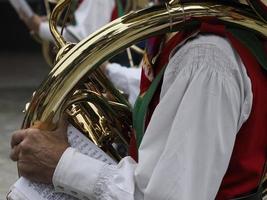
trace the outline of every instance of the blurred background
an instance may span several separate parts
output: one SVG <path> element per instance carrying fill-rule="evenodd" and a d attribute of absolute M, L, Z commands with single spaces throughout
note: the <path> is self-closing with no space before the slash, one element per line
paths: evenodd
<path fill-rule="evenodd" d="M 20 19 L 15 11 L 11 6 L 7 0 L 0 0 L 0 19 L 1 23 L 0 34 L 0 170 L 0 200 L 4 200 L 10 186 L 15 182 L 18 177 L 17 173 L 16 164 L 9 159 L 11 133 L 20 127 L 23 119 L 23 110 L 27 101 L 29 101 L 32 94 L 50 70 L 49 67 L 44 60 L 41 50 L 41 45 L 36 42 L 30 35 L 28 29 Z M 44 8 L 40 0 L 28 0 L 31 6 L 36 12 L 40 14 L 44 13 Z"/>

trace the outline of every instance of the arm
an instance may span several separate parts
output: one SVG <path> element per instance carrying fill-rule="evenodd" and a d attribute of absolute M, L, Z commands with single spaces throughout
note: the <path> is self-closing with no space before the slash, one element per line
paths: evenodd
<path fill-rule="evenodd" d="M 136 163 L 129 157 L 124 158 L 118 165 L 109 165 L 95 159 L 89 157 L 78 152 L 72 148 L 68 148 L 64 153 L 60 160 L 53 177 L 53 183 L 55 187 L 56 191 L 66 193 L 76 197 L 82 199 L 86 197 L 90 199 L 114 199 L 133 200 L 134 190 L 135 190 L 134 179 L 134 172 L 136 167 Z"/>
<path fill-rule="evenodd" d="M 240 67 L 230 61 L 221 50 L 214 46 L 204 45 L 192 48 L 188 51 L 181 50 L 174 55 L 167 68 L 164 78 L 161 94 L 161 100 L 154 113 L 146 132 L 139 150 L 139 164 L 134 163 L 129 157 L 124 158 L 118 165 L 106 165 L 93 159 L 83 156 L 71 149 L 67 150 L 63 155 L 58 165 L 54 175 L 53 181 L 58 191 L 76 193 L 94 199 L 116 199 L 120 200 L 145 199 L 149 200 L 176 199 L 178 195 L 180 200 L 199 199 L 203 200 L 214 199 L 219 188 L 222 179 L 228 166 L 236 135 L 250 109 L 243 108 L 245 99 L 250 98 L 251 91 L 247 91 L 242 81 L 249 82 L 248 77 L 240 72 Z M 247 113 L 242 112 L 248 109 Z M 79 162 L 79 166 L 75 163 Z"/>
<path fill-rule="evenodd" d="M 72 42 L 78 42 L 76 39 L 81 40 L 109 22 L 113 8 L 114 8 L 115 4 L 114 0 L 100 0 L 96 2 L 92 0 L 85 0 L 81 4 L 75 12 L 76 25 L 71 25 L 67 26 L 67 30 L 63 31 L 63 36 L 67 41 Z M 54 40 L 50 32 L 49 25 L 47 21 L 42 21 L 32 20 L 33 27 L 38 27 L 33 30 L 37 32 L 42 39 L 50 41 L 54 41 Z M 100 14 L 99 15 L 99 10 L 105 11 Z M 58 27 L 59 32 L 61 29 L 61 27 Z"/>
<path fill-rule="evenodd" d="M 229 57 L 222 51 L 216 47 L 208 45 L 200 45 L 193 47 L 180 49 L 181 55 L 175 58 L 169 64 L 178 66 L 167 70 L 165 74 L 161 95 L 161 101 L 154 113 L 146 134 L 146 138 L 141 145 L 140 150 L 141 157 L 140 162 L 144 165 L 137 168 L 136 173 L 148 173 L 151 171 L 151 178 L 146 182 L 144 194 L 152 199 L 162 199 L 169 195 L 178 195 L 180 200 L 202 199 L 200 200 L 214 199 L 219 188 L 222 179 L 227 169 L 231 155 L 236 135 L 242 123 L 246 120 L 249 113 L 245 107 L 245 100 L 244 90 L 250 99 L 251 90 L 246 90 L 244 82 L 249 81 L 247 75 L 243 76 L 241 70 L 243 66 L 239 66 L 231 62 Z M 156 149 L 149 156 L 145 154 L 150 150 L 147 148 Z M 146 169 L 147 163 L 152 163 L 153 168 Z M 167 190 L 160 190 L 161 185 L 166 185 Z M 156 194 L 152 191 L 162 191 Z M 161 149 L 156 147 L 161 145 Z M 166 184 L 157 184 L 161 182 Z"/>

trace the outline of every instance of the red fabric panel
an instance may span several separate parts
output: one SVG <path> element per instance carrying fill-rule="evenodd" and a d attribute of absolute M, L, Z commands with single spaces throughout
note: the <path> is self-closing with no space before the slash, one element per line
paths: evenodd
<path fill-rule="evenodd" d="M 266 160 L 267 140 L 267 104 L 266 106 L 267 98 L 267 75 L 256 59 L 245 46 L 221 25 L 216 25 L 207 23 L 203 23 L 200 28 L 201 32 L 207 33 L 211 33 L 226 37 L 228 38 L 230 42 L 241 58 L 246 68 L 252 83 L 253 101 L 252 110 L 249 118 L 245 124 L 241 128 L 237 135 L 236 141 L 228 169 L 222 181 L 221 186 L 217 195 L 216 200 L 221 200 L 230 199 L 253 193 L 257 187 L 261 178 L 264 165 Z"/>
<path fill-rule="evenodd" d="M 137 163 L 138 159 L 138 154 L 137 143 L 134 130 L 132 130 L 130 141 L 129 149 L 128 153 Z"/>
<path fill-rule="evenodd" d="M 118 18 L 118 10 L 117 6 L 115 6 L 112 12 L 111 16 L 111 20 L 109 21 L 112 21 Z"/>
<path fill-rule="evenodd" d="M 267 140 L 267 74 L 258 63 L 254 56 L 249 51 L 246 47 L 245 47 L 228 32 L 227 36 L 238 53 L 246 67 L 247 71 L 252 83 L 253 99 L 252 111 L 249 118 L 241 128 L 237 136 L 234 148 L 229 166 L 222 183 L 216 199 L 219 200 L 223 200 L 232 198 L 247 194 L 251 194 L 256 189 L 262 175 L 264 165 L 266 160 Z"/>
<path fill-rule="evenodd" d="M 83 1 L 84 0 L 78 0 L 78 5 L 80 5 Z"/>
<path fill-rule="evenodd" d="M 145 73 L 143 69 L 142 68 L 141 77 L 140 92 L 140 94 L 142 94 L 147 91 L 151 83 L 151 81 L 147 78 Z"/>

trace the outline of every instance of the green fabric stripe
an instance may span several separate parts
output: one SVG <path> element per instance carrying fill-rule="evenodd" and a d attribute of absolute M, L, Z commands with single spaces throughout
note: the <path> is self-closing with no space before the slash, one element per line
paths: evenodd
<path fill-rule="evenodd" d="M 267 70 L 267 58 L 266 53 L 264 47 L 262 43 L 255 34 L 256 33 L 251 32 L 251 31 L 233 28 L 227 28 L 228 31 L 234 35 L 236 39 L 237 39 L 248 48 L 251 52 L 256 58 L 257 60 L 264 69 Z"/>
<path fill-rule="evenodd" d="M 165 70 L 165 66 L 155 78 L 151 84 L 149 88 L 144 95 L 143 97 L 139 96 L 135 104 L 133 114 L 133 126 L 136 132 L 136 137 L 137 143 L 138 149 L 140 145 L 144 134 L 145 121 L 145 117 L 150 103 L 153 96 L 156 91 L 159 84 L 161 80 Z"/>
<path fill-rule="evenodd" d="M 118 12 L 119 17 L 123 16 L 124 15 L 124 11 L 123 6 L 121 0 L 116 0 L 117 4 Z"/>

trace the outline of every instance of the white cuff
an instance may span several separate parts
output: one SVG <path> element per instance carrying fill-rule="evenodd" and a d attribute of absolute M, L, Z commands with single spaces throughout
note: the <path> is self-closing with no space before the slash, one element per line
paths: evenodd
<path fill-rule="evenodd" d="M 53 182 L 56 191 L 65 193 L 76 197 L 80 199 L 84 199 L 88 198 L 93 197 L 93 190 L 96 182 L 101 171 L 106 164 L 105 163 L 89 157 L 80 153 L 73 148 L 69 147 L 63 154 L 57 166 L 53 176 Z M 88 172 L 86 174 L 83 172 Z"/>

